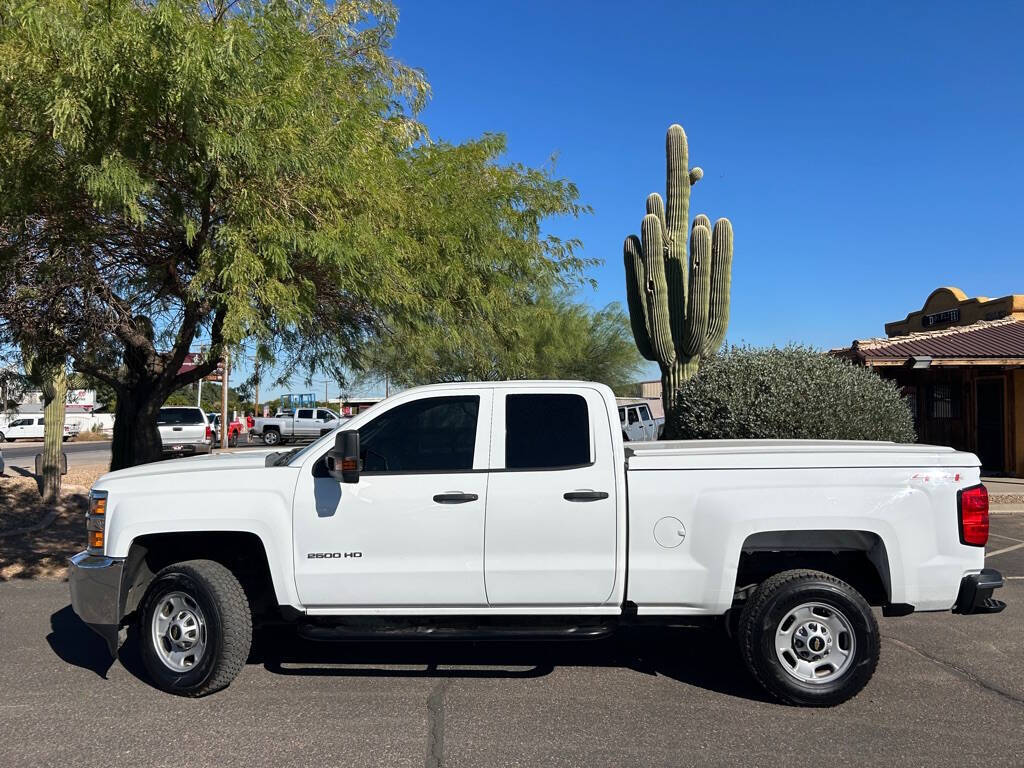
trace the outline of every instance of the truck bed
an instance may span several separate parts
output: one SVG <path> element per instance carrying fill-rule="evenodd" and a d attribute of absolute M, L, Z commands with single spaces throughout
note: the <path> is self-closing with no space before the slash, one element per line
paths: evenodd
<path fill-rule="evenodd" d="M 737 468 L 765 469 L 773 468 L 963 467 L 976 466 L 972 456 L 947 447 L 917 444 L 899 444 L 890 442 L 799 440 L 682 440 L 674 441 L 633 442 L 625 444 L 627 468 L 633 470 Z"/>

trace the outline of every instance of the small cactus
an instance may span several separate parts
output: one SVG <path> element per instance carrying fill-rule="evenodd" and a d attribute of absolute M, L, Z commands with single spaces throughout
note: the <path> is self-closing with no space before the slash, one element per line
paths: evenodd
<path fill-rule="evenodd" d="M 638 349 L 646 359 L 658 362 L 662 375 L 662 394 L 666 417 L 665 438 L 672 438 L 675 394 L 681 384 L 696 374 L 702 356 L 715 352 L 723 342 L 728 325 L 733 239 L 732 225 L 727 218 L 718 219 L 712 229 L 709 218 L 702 213 L 695 218 L 689 236 L 689 257 L 687 250 L 687 235 L 691 187 L 704 176 L 700 167 L 688 168 L 688 143 L 683 127 L 675 124 L 669 127 L 666 139 L 667 173 L 666 202 L 656 192 L 648 196 L 640 237 L 631 234 L 624 243 L 627 297 L 632 327 Z"/>

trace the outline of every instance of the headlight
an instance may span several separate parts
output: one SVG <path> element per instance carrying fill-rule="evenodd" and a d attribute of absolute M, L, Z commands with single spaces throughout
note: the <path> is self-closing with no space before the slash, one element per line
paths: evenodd
<path fill-rule="evenodd" d="M 91 490 L 90 495 L 90 507 L 87 517 L 87 550 L 89 554 L 102 555 L 104 550 L 104 539 L 107 501 L 108 493 L 102 490 Z"/>

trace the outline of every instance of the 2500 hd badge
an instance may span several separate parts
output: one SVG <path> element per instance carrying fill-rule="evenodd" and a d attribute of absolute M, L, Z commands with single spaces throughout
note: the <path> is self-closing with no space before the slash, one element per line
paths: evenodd
<path fill-rule="evenodd" d="M 321 559 L 346 558 L 362 558 L 362 552 L 356 552 L 312 552 L 307 554 L 307 559 Z"/>

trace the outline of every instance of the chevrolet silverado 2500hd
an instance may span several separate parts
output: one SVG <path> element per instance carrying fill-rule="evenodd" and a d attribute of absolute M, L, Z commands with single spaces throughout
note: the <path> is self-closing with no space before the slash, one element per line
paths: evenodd
<path fill-rule="evenodd" d="M 997 612 L 1005 606 L 991 596 L 1003 579 L 983 564 L 989 505 L 975 456 L 940 447 L 866 442 L 700 441 L 623 443 L 614 396 L 606 386 L 581 382 L 508 382 L 434 385 L 401 392 L 353 418 L 339 431 L 290 452 L 201 457 L 120 470 L 97 480 L 87 521 L 88 549 L 72 558 L 70 581 L 73 609 L 116 649 L 124 627 L 136 625 L 146 667 L 159 688 L 193 697 L 227 686 L 246 662 L 254 623 L 294 621 L 301 636 L 314 639 L 598 637 L 634 624 L 684 625 L 724 616 L 752 673 L 776 698 L 795 704 L 830 705 L 853 697 L 873 675 L 880 649 L 873 605 L 894 616 L 916 611 Z"/>

